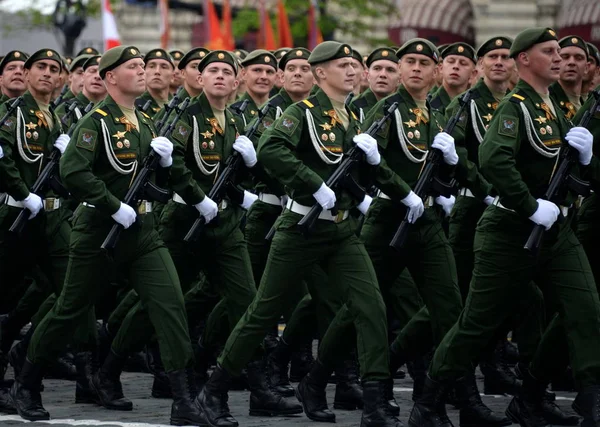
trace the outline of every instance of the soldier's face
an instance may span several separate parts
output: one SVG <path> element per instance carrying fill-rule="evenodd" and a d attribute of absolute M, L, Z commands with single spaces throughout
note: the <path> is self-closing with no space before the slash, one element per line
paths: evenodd
<path fill-rule="evenodd" d="M 238 84 L 235 72 L 232 66 L 226 63 L 218 62 L 209 63 L 199 76 L 200 82 L 204 88 L 204 92 L 209 96 L 217 98 L 226 98 L 237 88 Z"/>
<path fill-rule="evenodd" d="M 449 87 L 461 87 L 467 85 L 474 72 L 475 64 L 469 59 L 460 55 L 449 55 L 443 60 L 442 67 L 443 80 Z"/>
<path fill-rule="evenodd" d="M 587 56 L 583 50 L 574 46 L 569 46 L 561 49 L 560 52 L 561 61 L 560 74 L 560 80 L 571 83 L 576 83 L 581 81 L 589 68 Z"/>
<path fill-rule="evenodd" d="M 310 66 L 307 59 L 294 59 L 287 62 L 283 74 L 283 87 L 288 93 L 301 94 L 310 92 L 313 84 L 313 77 Z"/>
<path fill-rule="evenodd" d="M 184 77 L 183 79 L 182 72 L 183 71 L 178 68 L 178 63 L 179 65 L 180 61 L 174 61 L 175 65 L 174 72 L 173 70 L 173 75 L 170 86 L 174 88 L 180 87 L 183 83 Z"/>
<path fill-rule="evenodd" d="M 125 62 L 114 69 L 106 73 L 105 80 L 106 87 L 115 87 L 120 92 L 128 96 L 132 96 L 137 97 L 146 91 L 146 73 L 144 67 L 144 61 L 140 58 L 135 58 Z"/>
<path fill-rule="evenodd" d="M 419 91 L 428 89 L 432 84 L 434 80 L 434 76 L 437 65 L 433 60 L 427 56 L 419 54 L 405 54 L 400 61 L 400 72 L 404 86 L 408 89 L 414 91 Z"/>
<path fill-rule="evenodd" d="M 68 78 L 69 80 L 69 84 L 72 94 L 77 94 L 83 89 L 84 81 L 84 72 L 82 67 L 78 67 L 70 73 Z"/>
<path fill-rule="evenodd" d="M 560 48 L 558 41 L 552 40 L 535 45 L 525 52 L 520 53 L 518 56 L 519 61 L 530 70 L 531 74 L 548 85 L 558 80 L 560 76 L 561 62 L 561 58 L 559 54 Z"/>
<path fill-rule="evenodd" d="M 103 98 L 106 94 L 106 88 L 103 82 L 98 73 L 98 66 L 94 65 L 95 66 L 89 66 L 84 73 L 84 91 L 96 98 Z"/>
<path fill-rule="evenodd" d="M 30 88 L 34 91 L 42 95 L 48 95 L 52 93 L 55 88 L 60 77 L 61 66 L 55 61 L 51 60 L 40 60 L 33 63 L 30 69 L 26 70 L 25 73 L 26 80 Z"/>
<path fill-rule="evenodd" d="M 198 70 L 198 64 L 200 63 L 200 59 L 199 59 L 188 62 L 183 70 L 181 70 L 182 77 L 186 84 L 193 89 L 198 90 L 198 91 L 202 90 L 202 85 L 198 78 L 200 74 Z"/>
<path fill-rule="evenodd" d="M 485 54 L 480 60 L 481 68 L 484 76 L 491 81 L 497 83 L 506 82 L 511 76 L 515 67 L 515 60 L 509 57 L 510 49 L 495 49 Z"/>
<path fill-rule="evenodd" d="M 174 70 L 170 62 L 163 59 L 152 59 L 147 62 L 146 67 L 147 88 L 155 90 L 164 90 L 168 88 L 173 78 Z"/>
<path fill-rule="evenodd" d="M 19 92 L 24 92 L 26 89 L 25 76 L 24 61 L 11 61 L 4 67 L 3 73 L 0 77 L 1 84 L 4 90 L 16 93 Z"/>
<path fill-rule="evenodd" d="M 371 64 L 368 70 L 367 77 L 370 89 L 375 93 L 378 98 L 384 97 L 394 92 L 397 88 L 399 84 L 399 68 L 397 63 L 384 59 L 375 61 Z"/>
<path fill-rule="evenodd" d="M 347 94 L 353 91 L 355 83 L 356 71 L 353 65 L 351 58 L 339 58 L 328 62 L 323 66 L 317 66 L 316 70 L 321 81 L 320 84 L 326 84 L 336 91 Z"/>
<path fill-rule="evenodd" d="M 277 75 L 275 68 L 267 65 L 254 64 L 246 67 L 243 73 L 243 79 L 246 83 L 247 91 L 255 94 L 259 96 L 264 96 L 268 94 L 274 86 Z"/>
<path fill-rule="evenodd" d="M 366 71 L 362 63 L 355 58 L 352 58 L 352 62 L 355 69 L 356 73 L 354 84 L 354 89 L 359 88 L 361 83 L 363 79 L 366 75 Z"/>

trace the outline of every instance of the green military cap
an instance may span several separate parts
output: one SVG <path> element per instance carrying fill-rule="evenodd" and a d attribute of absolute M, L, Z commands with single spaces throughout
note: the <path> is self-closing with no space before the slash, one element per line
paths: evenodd
<path fill-rule="evenodd" d="M 595 59 L 597 67 L 598 66 L 600 66 L 600 50 L 593 44 L 588 42 L 587 45 L 590 56 L 590 57 Z"/>
<path fill-rule="evenodd" d="M 466 43 L 462 42 L 459 42 L 447 45 L 441 52 L 441 57 L 444 58 L 451 55 L 456 55 L 465 57 L 469 59 L 473 62 L 476 63 L 477 60 L 474 48 L 470 45 Z"/>
<path fill-rule="evenodd" d="M 24 62 L 27 60 L 28 56 L 27 54 L 21 51 L 15 50 L 9 52 L 4 56 L 0 62 L 0 75 L 2 75 L 4 69 L 7 64 L 11 62 L 21 61 Z"/>
<path fill-rule="evenodd" d="M 72 72 L 76 69 L 80 67 L 83 67 L 83 65 L 92 55 L 84 54 L 76 57 L 72 60 L 70 64 L 69 71 Z"/>
<path fill-rule="evenodd" d="M 351 58 L 353 50 L 350 45 L 333 41 L 325 41 L 316 46 L 312 52 L 308 60 L 311 65 L 315 65 L 324 62 L 342 58 Z"/>
<path fill-rule="evenodd" d="M 271 66 L 277 70 L 277 59 L 273 54 L 266 50 L 258 49 L 253 51 L 249 54 L 241 61 L 241 65 L 245 67 L 252 65 L 267 65 Z"/>
<path fill-rule="evenodd" d="M 73 58 L 69 56 L 63 56 L 63 61 L 65 65 L 65 68 L 69 68 L 73 60 Z"/>
<path fill-rule="evenodd" d="M 100 59 L 99 70 L 100 77 L 104 79 L 106 72 L 110 71 L 122 64 L 132 59 L 142 58 L 140 51 L 134 46 L 117 46 L 105 52 Z"/>
<path fill-rule="evenodd" d="M 237 49 L 233 51 L 234 55 L 241 60 L 245 59 L 248 55 L 248 51 L 247 51 L 243 49 Z"/>
<path fill-rule="evenodd" d="M 144 55 L 144 60 L 146 64 L 151 60 L 158 59 L 164 60 L 170 63 L 173 68 L 175 68 L 175 65 L 173 59 L 169 53 L 163 49 L 158 48 L 160 49 L 155 49 L 151 50 Z"/>
<path fill-rule="evenodd" d="M 279 60 L 278 65 L 279 69 L 284 70 L 287 63 L 292 60 L 297 59 L 303 59 L 307 60 L 310 56 L 311 52 L 307 49 L 303 48 L 298 48 L 296 49 L 292 49 L 286 52 Z"/>
<path fill-rule="evenodd" d="M 31 55 L 26 61 L 24 65 L 25 69 L 30 69 L 33 63 L 42 60 L 53 60 L 59 63 L 62 70 L 64 62 L 62 57 L 55 50 L 49 49 L 40 49 Z"/>
<path fill-rule="evenodd" d="M 101 56 L 102 55 L 91 55 L 83 64 L 82 66 L 84 71 L 88 68 L 92 66 L 98 66 L 100 62 Z"/>
<path fill-rule="evenodd" d="M 534 27 L 521 31 L 516 37 L 510 49 L 510 55 L 513 59 L 520 53 L 525 51 L 537 44 L 538 44 L 553 40 L 558 41 L 556 33 L 553 29 L 546 27 Z"/>
<path fill-rule="evenodd" d="M 397 63 L 399 59 L 396 55 L 395 51 L 390 48 L 378 48 L 371 52 L 371 53 L 367 58 L 365 62 L 367 67 L 370 67 L 375 61 L 384 60 L 388 60 Z"/>
<path fill-rule="evenodd" d="M 450 45 L 448 44 L 442 44 L 437 46 L 438 51 L 440 54 L 440 60 L 444 59 L 441 56 L 441 52 L 448 46 Z"/>
<path fill-rule="evenodd" d="M 489 39 L 482 44 L 477 51 L 477 57 L 480 58 L 487 54 L 489 52 L 498 49 L 510 49 L 512 45 L 513 41 L 512 39 L 504 36 L 500 36 L 498 37 L 493 37 Z"/>
<path fill-rule="evenodd" d="M 352 57 L 357 60 L 364 66 L 364 62 L 363 57 L 357 50 L 353 49 L 352 50 Z"/>
<path fill-rule="evenodd" d="M 185 54 L 180 60 L 178 67 L 181 70 L 185 68 L 189 62 L 199 59 L 203 59 L 210 51 L 207 49 L 202 47 L 198 47 L 192 49 Z"/>
<path fill-rule="evenodd" d="M 84 54 L 89 55 L 99 55 L 100 53 L 98 50 L 92 47 L 84 47 L 76 54 L 76 58 L 77 57 Z"/>
<path fill-rule="evenodd" d="M 207 54 L 201 61 L 198 66 L 198 69 L 201 73 L 210 63 L 219 62 L 225 63 L 231 65 L 236 74 L 238 70 L 238 62 L 235 56 L 229 52 L 224 50 L 215 50 Z"/>
<path fill-rule="evenodd" d="M 407 54 L 419 54 L 427 56 L 431 58 L 437 62 L 440 60 L 440 55 L 438 50 L 433 43 L 425 39 L 421 38 L 415 38 L 408 41 L 396 52 L 396 56 L 400 59 Z"/>
<path fill-rule="evenodd" d="M 169 53 L 174 61 L 178 61 L 182 59 L 183 58 L 185 54 L 182 50 L 176 49 L 169 51 Z"/>
<path fill-rule="evenodd" d="M 280 60 L 285 54 L 291 50 L 293 49 L 288 47 L 283 47 L 272 51 L 272 52 L 274 56 L 275 56 L 277 60 Z"/>
<path fill-rule="evenodd" d="M 581 49 L 585 52 L 587 59 L 589 56 L 589 51 L 586 42 L 581 38 L 577 36 L 573 35 L 569 35 L 559 40 L 559 44 L 561 48 L 573 46 L 573 47 L 577 47 Z"/>

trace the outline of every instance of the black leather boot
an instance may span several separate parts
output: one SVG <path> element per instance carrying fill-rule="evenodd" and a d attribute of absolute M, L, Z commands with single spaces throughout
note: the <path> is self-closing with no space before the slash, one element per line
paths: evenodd
<path fill-rule="evenodd" d="M 384 395 L 384 390 L 385 386 L 383 381 L 365 381 L 363 384 L 364 400 L 364 407 L 361 422 L 361 427 L 404 427 L 404 424 L 388 411 L 388 406 L 387 401 Z"/>
<path fill-rule="evenodd" d="M 427 374 L 427 370 L 431 360 L 430 353 L 407 363 L 407 369 L 410 375 L 413 380 L 413 387 L 412 400 L 415 401 L 422 395 L 424 385 Z"/>
<path fill-rule="evenodd" d="M 304 411 L 309 419 L 319 422 L 326 422 L 335 423 L 335 415 L 328 407 L 326 397 L 326 388 L 328 379 L 331 374 L 331 370 L 322 365 L 319 360 L 315 360 L 308 374 L 302 380 L 299 384 L 296 390 L 296 396 L 302 404 Z"/>
<path fill-rule="evenodd" d="M 391 378 L 385 381 L 384 393 L 386 398 L 388 402 L 388 410 L 393 416 L 398 416 L 400 412 L 400 408 L 397 402 L 394 397 L 393 390 L 393 379 L 399 368 L 407 362 L 406 355 L 401 351 L 394 351 L 390 345 L 389 351 L 390 369 Z"/>
<path fill-rule="evenodd" d="M 10 389 L 13 384 L 14 380 L 2 380 L 0 383 L 0 413 L 11 414 L 16 414 L 17 411 L 10 398 L 9 393 Z"/>
<path fill-rule="evenodd" d="M 151 374 L 153 374 L 153 382 L 151 392 L 152 397 L 157 398 L 171 398 L 172 394 L 170 384 L 170 378 L 165 372 L 160 353 L 159 347 L 157 342 L 153 342 L 146 346 L 146 361 L 147 367 Z"/>
<path fill-rule="evenodd" d="M 197 401 L 207 420 L 208 424 L 212 427 L 238 427 L 238 422 L 231 416 L 228 404 L 228 393 L 231 381 L 231 377 L 229 373 L 219 365 L 217 365 L 211 376 L 204 386 L 197 397 Z"/>
<path fill-rule="evenodd" d="M 267 378 L 272 389 L 279 394 L 285 397 L 290 397 L 294 396 L 294 390 L 290 383 L 288 374 L 290 358 L 292 353 L 290 346 L 285 343 L 283 339 L 280 339 L 276 348 L 268 354 L 266 368 Z"/>
<path fill-rule="evenodd" d="M 560 426 L 575 426 L 579 425 L 580 418 L 573 414 L 566 414 L 555 402 L 555 394 L 547 391 L 546 390 L 542 403 L 543 418 L 550 424 Z"/>
<path fill-rule="evenodd" d="M 76 381 L 77 377 L 77 371 L 75 366 L 74 361 L 75 356 L 71 353 L 67 351 L 58 356 L 48 367 L 46 371 L 45 377 L 51 379 L 58 379 L 72 381 Z"/>
<path fill-rule="evenodd" d="M 310 343 L 296 351 L 292 353 L 291 361 L 290 374 L 290 380 L 293 382 L 300 382 L 304 377 L 311 369 L 311 367 L 314 362 L 314 358 L 312 352 L 312 340 Z"/>
<path fill-rule="evenodd" d="M 459 413 L 460 427 L 493 427 L 508 426 L 513 423 L 507 418 L 496 414 L 482 402 L 475 379 L 474 372 L 456 381 L 455 388 L 459 404 L 460 411 Z"/>
<path fill-rule="evenodd" d="M 169 390 L 172 390 L 173 402 L 171 410 L 170 424 L 179 426 L 184 425 L 197 425 L 202 426 L 209 425 L 200 407 L 195 399 L 195 381 L 194 374 L 192 369 L 186 369 L 167 373 L 170 384 Z"/>
<path fill-rule="evenodd" d="M 519 351 L 516 345 L 512 342 L 507 339 L 503 339 L 504 353 L 504 362 L 509 366 L 514 367 L 519 361 L 520 356 Z"/>
<path fill-rule="evenodd" d="M 210 351 L 202 345 L 202 337 L 200 337 L 197 343 L 194 347 L 194 353 L 195 363 L 194 367 L 195 379 L 195 384 L 197 392 L 200 392 L 209 378 L 208 373 L 209 364 L 210 356 Z"/>
<path fill-rule="evenodd" d="M 27 335 L 26 338 L 20 341 L 12 347 L 8 354 L 8 358 L 12 367 L 14 371 L 14 378 L 19 378 L 21 370 L 26 358 L 28 345 L 29 341 Z"/>
<path fill-rule="evenodd" d="M 445 407 L 445 396 L 451 385 L 449 381 L 439 382 L 435 381 L 427 375 L 421 395 L 414 405 L 409 418 L 409 427 L 448 427 L 452 425 L 447 415 Z"/>
<path fill-rule="evenodd" d="M 484 375 L 484 394 L 489 395 L 517 395 L 522 384 L 517 378 L 515 374 L 505 361 L 506 357 L 505 355 L 506 349 L 504 340 L 498 342 L 494 352 L 489 355 L 486 360 L 480 363 L 480 367 L 481 371 Z"/>
<path fill-rule="evenodd" d="M 275 325 L 273 329 L 269 331 L 263 340 L 263 345 L 266 355 L 270 354 L 277 346 L 279 342 L 278 329 L 278 325 Z"/>
<path fill-rule="evenodd" d="M 113 334 L 109 331 L 108 327 L 107 322 L 103 322 L 101 326 L 98 329 L 98 356 L 100 365 L 102 364 L 110 352 L 112 344 L 114 338 Z"/>
<path fill-rule="evenodd" d="M 355 354 L 351 353 L 351 357 L 338 364 L 335 371 L 337 382 L 333 408 L 337 409 L 348 410 L 363 409 L 363 390 L 359 381 L 358 367 L 355 358 Z"/>
<path fill-rule="evenodd" d="M 533 377 L 528 370 L 521 370 L 523 377 L 523 385 L 518 396 L 513 397 L 506 411 L 506 415 L 515 423 L 523 427 L 550 427 L 543 415 L 543 400 L 546 389 L 546 383 L 538 380 Z"/>
<path fill-rule="evenodd" d="M 115 354 L 111 349 L 102 366 L 92 380 L 92 388 L 96 394 L 101 405 L 108 409 L 127 411 L 131 411 L 133 406 L 131 401 L 124 397 L 120 377 L 127 358 Z"/>
<path fill-rule="evenodd" d="M 288 400 L 271 390 L 268 385 L 264 371 L 264 364 L 262 360 L 250 362 L 247 366 L 247 372 L 249 385 L 251 393 L 250 396 L 250 404 L 249 415 L 254 416 L 282 416 L 298 414 L 303 412 L 302 406 L 297 402 Z"/>
<path fill-rule="evenodd" d="M 90 351 L 76 353 L 75 356 L 74 361 L 77 373 L 75 399 L 75 403 L 97 403 L 96 393 L 93 390 L 91 385 L 92 379 L 98 370 L 97 353 Z"/>
<path fill-rule="evenodd" d="M 583 417 L 582 427 L 600 427 L 600 385 L 586 386 L 579 392 L 572 406 L 577 413 Z"/>
<path fill-rule="evenodd" d="M 32 364 L 28 359 L 25 359 L 19 377 L 13 384 L 10 391 L 10 398 L 19 415 L 23 418 L 30 421 L 42 420 L 46 420 L 50 419 L 50 415 L 45 409 L 42 404 L 40 389 L 43 374 L 41 365 Z"/>

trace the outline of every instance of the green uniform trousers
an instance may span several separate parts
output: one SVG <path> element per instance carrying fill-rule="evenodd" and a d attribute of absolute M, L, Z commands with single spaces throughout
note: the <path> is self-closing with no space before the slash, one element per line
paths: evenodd
<path fill-rule="evenodd" d="M 355 325 L 357 333 L 357 345 L 362 377 L 367 380 L 373 380 L 389 378 L 385 307 L 372 265 L 364 246 L 355 235 L 356 221 L 350 218 L 338 224 L 320 219 L 311 234 L 306 238 L 295 225 L 302 217 L 287 210 L 278 220 L 277 231 L 273 240 L 264 273 L 256 297 L 231 334 L 219 359 L 219 363 L 232 375 L 238 375 L 252 356 L 267 331 L 287 308 L 298 301 L 304 291 L 303 281 L 314 265 L 319 265 L 329 278 L 328 284 L 335 287 L 336 292 L 343 297 Z"/>
<path fill-rule="evenodd" d="M 113 255 L 114 262 L 104 255 L 100 247 L 114 222 L 111 218 L 93 208 L 81 206 L 76 211 L 70 243 L 69 260 L 64 287 L 53 308 L 39 324 L 34 333 L 28 351 L 28 359 L 35 363 L 49 363 L 62 350 L 70 338 L 70 333 L 92 313 L 94 301 L 108 285 L 106 277 L 111 268 L 126 272 L 130 283 L 140 297 L 156 331 L 162 358 L 166 371 L 178 370 L 188 366 L 193 357 L 187 327 L 183 299 L 176 271 L 169 254 L 159 238 L 152 215 L 139 215 L 136 224 L 123 232 Z M 130 333 L 124 322 L 114 340 L 122 339 L 120 335 Z"/>
<path fill-rule="evenodd" d="M 473 360 L 488 343 L 499 328 L 514 312 L 514 306 L 522 291 L 532 280 L 536 283 L 554 287 L 560 303 L 560 314 L 566 330 L 571 362 L 576 380 L 580 386 L 598 384 L 600 379 L 600 360 L 597 356 L 597 350 L 600 346 L 600 308 L 598 294 L 589 263 L 580 244 L 568 223 L 555 226 L 546 232 L 544 245 L 536 257 L 522 247 L 533 227 L 531 222 L 515 213 L 495 206 L 489 206 L 478 223 L 474 244 L 475 258 L 473 278 L 465 307 L 459 319 L 438 347 L 432 362 L 430 373 L 434 379 L 449 380 L 463 376 Z M 544 357 L 553 358 L 553 351 L 548 351 Z"/>

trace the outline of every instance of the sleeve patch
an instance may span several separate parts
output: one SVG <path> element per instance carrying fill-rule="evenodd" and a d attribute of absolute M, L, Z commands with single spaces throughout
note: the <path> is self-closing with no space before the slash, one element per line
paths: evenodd
<path fill-rule="evenodd" d="M 294 117 L 288 115 L 284 115 L 277 121 L 275 125 L 275 129 L 280 130 L 288 135 L 292 135 L 297 128 L 300 123 L 300 121 Z"/>
<path fill-rule="evenodd" d="M 186 146 L 186 144 L 191 132 L 191 127 L 181 120 L 177 122 L 171 136 L 176 140 Z"/>
<path fill-rule="evenodd" d="M 498 134 L 501 135 L 516 138 L 518 131 L 519 119 L 513 116 L 503 115 L 499 117 Z"/>
<path fill-rule="evenodd" d="M 87 129 L 81 129 L 77 140 L 76 147 L 78 147 L 90 151 L 94 151 L 98 135 L 96 131 L 91 130 Z"/>
<path fill-rule="evenodd" d="M 2 128 L 7 130 L 12 131 L 15 126 L 15 124 L 16 122 L 14 117 L 8 117 L 10 118 L 6 119 L 2 127 Z"/>

